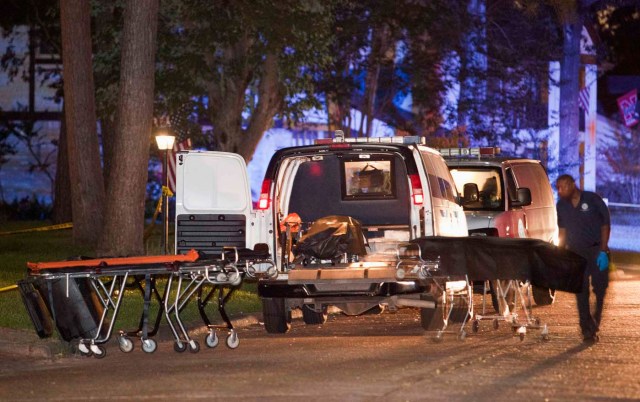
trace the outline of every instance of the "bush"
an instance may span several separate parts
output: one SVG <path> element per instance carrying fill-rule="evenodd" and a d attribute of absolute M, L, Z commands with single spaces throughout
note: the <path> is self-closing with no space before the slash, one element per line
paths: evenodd
<path fill-rule="evenodd" d="M 30 198 L 26 196 L 19 200 L 15 198 L 12 203 L 0 202 L 0 221 L 5 222 L 9 220 L 45 220 L 50 219 L 52 212 L 52 205 L 40 200 L 33 194 Z"/>

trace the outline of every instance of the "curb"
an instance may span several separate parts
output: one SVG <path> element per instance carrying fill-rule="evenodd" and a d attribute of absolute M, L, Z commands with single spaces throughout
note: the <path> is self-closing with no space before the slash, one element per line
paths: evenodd
<path fill-rule="evenodd" d="M 34 331 L 26 330 L 20 330 L 0 327 L 0 355 L 5 355 L 27 357 L 38 359 L 54 360 L 60 357 L 68 357 L 75 354 L 74 341 L 67 342 L 54 335 L 50 338 L 39 338 Z M 232 323 L 235 328 L 242 328 L 262 323 L 262 313 L 255 313 L 240 316 L 231 319 Z M 154 338 L 159 342 L 170 341 L 174 339 L 173 336 L 166 326 L 162 326 Z M 202 323 L 188 326 L 189 335 L 196 336 L 205 334 L 209 331 Z M 117 345 L 117 332 L 115 330 L 107 344 Z M 292 317 L 302 316 L 294 311 Z"/>
<path fill-rule="evenodd" d="M 38 359 L 55 360 L 56 358 L 71 357 L 76 354 L 75 341 L 67 342 L 59 338 L 55 335 L 50 338 L 39 338 L 35 332 L 28 330 L 20 330 L 0 327 L 0 355 L 7 355 L 33 358 Z M 254 325 L 263 325 L 263 318 L 262 313 L 251 313 L 238 316 L 231 319 L 234 328 L 245 328 Z M 174 338 L 167 325 L 163 325 L 154 337 L 157 342 L 173 342 Z M 202 336 L 208 332 L 208 328 L 201 323 L 189 325 L 187 329 L 191 337 Z M 107 344 L 117 347 L 117 331 L 114 331 Z M 302 319 L 302 311 L 295 308 L 292 312 L 292 319 Z M 340 311 L 336 308 L 330 309 L 328 313 L 333 314 Z M 217 321 L 214 325 L 224 324 Z"/>

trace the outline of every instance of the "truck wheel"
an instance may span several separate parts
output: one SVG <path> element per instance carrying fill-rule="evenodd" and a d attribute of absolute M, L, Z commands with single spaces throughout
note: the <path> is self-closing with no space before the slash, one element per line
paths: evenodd
<path fill-rule="evenodd" d="M 431 301 L 435 302 L 436 306 L 434 309 L 428 308 L 420 308 L 421 324 L 422 328 L 426 330 L 433 330 L 440 329 L 444 326 L 443 315 L 443 309 L 441 304 L 437 297 L 430 293 L 425 293 L 420 295 L 421 300 Z"/>
<path fill-rule="evenodd" d="M 504 312 L 500 310 L 500 302 L 496 293 L 497 291 L 497 281 L 490 281 L 490 291 L 492 304 L 494 309 L 496 313 L 501 314 Z M 515 306 L 516 293 L 514 289 L 509 289 L 504 296 L 504 302 L 506 302 L 508 307 L 512 312 Z M 508 285 L 508 281 L 500 281 L 504 290 Z"/>
<path fill-rule="evenodd" d="M 291 317 L 291 310 L 286 305 L 286 298 L 262 298 L 263 317 L 265 328 L 268 333 L 276 333 L 280 334 L 285 333 L 290 329 Z"/>
<path fill-rule="evenodd" d="M 453 322 L 458 323 L 462 323 L 467 317 L 469 312 L 468 309 L 468 301 L 459 297 L 456 301 L 456 305 L 454 305 L 449 318 Z"/>
<path fill-rule="evenodd" d="M 548 288 L 540 287 L 533 285 L 532 286 L 533 299 L 538 306 L 550 305 L 554 302 L 555 298 L 555 290 L 550 289 Z"/>
<path fill-rule="evenodd" d="M 327 308 L 323 307 L 321 312 L 317 312 L 311 307 L 307 305 L 302 305 L 302 315 L 304 323 L 310 325 L 320 325 L 324 324 L 327 320 Z"/>

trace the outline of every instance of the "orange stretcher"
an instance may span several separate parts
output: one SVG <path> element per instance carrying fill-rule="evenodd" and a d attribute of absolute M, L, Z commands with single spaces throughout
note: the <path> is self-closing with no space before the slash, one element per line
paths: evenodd
<path fill-rule="evenodd" d="M 141 256 L 127 257 L 105 258 L 91 259 L 68 261 L 44 262 L 27 262 L 27 267 L 32 271 L 38 271 L 48 269 L 55 269 L 81 267 L 94 267 L 117 266 L 125 266 L 152 264 L 156 264 L 186 262 L 194 262 L 199 259 L 199 255 L 196 250 L 192 249 L 185 254 L 175 255 Z"/>
<path fill-rule="evenodd" d="M 78 349 L 81 354 L 103 358 L 107 352 L 103 345 L 109 340 L 123 299 L 127 293 L 125 288 L 130 277 L 143 295 L 144 306 L 139 328 L 133 332 L 120 331 L 118 337 L 119 348 L 124 352 L 133 351 L 133 342 L 128 336 L 140 336 L 142 351 L 152 353 L 158 348 L 153 338 L 163 315 L 166 319 L 175 339 L 174 350 L 182 352 L 188 349 L 193 353 L 199 350 L 199 343 L 190 337 L 180 317 L 180 313 L 195 294 L 199 312 L 209 332 L 205 340 L 207 346 L 213 349 L 219 342 L 215 330 L 221 325 L 212 325 L 205 311 L 205 307 L 217 290 L 218 309 L 228 331 L 227 346 L 233 349 L 239 345 L 238 337 L 225 310 L 225 304 L 235 289 L 241 285 L 245 275 L 253 279 L 258 271 L 275 272 L 275 264 L 272 260 L 268 248 L 261 247 L 253 250 L 224 247 L 222 254 L 213 256 L 201 254 L 195 250 L 179 255 L 142 256 L 115 258 L 102 258 L 67 261 L 27 263 L 28 273 L 27 283 L 35 293 L 40 293 L 59 331 L 67 331 L 66 340 L 79 338 Z M 96 318 L 92 325 L 72 333 L 68 333 L 64 315 L 76 308 L 76 302 L 68 297 L 79 294 L 79 287 L 85 294 L 77 298 L 96 301 L 83 316 Z M 154 295 L 159 305 L 159 310 L 153 331 L 148 330 L 149 306 Z M 161 296 L 155 285 L 158 278 L 164 278 L 167 283 Z M 269 268 L 256 271 L 256 266 Z M 69 323 L 78 321 L 68 319 Z M 34 322 L 37 332 L 39 326 Z"/>

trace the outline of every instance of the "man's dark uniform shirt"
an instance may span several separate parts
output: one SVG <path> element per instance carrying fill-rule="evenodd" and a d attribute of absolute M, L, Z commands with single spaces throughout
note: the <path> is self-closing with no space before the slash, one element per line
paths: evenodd
<path fill-rule="evenodd" d="M 580 200 L 577 207 L 573 207 L 571 201 L 560 199 L 557 204 L 558 226 L 566 230 L 566 244 L 569 249 L 583 255 L 583 250 L 593 247 L 599 247 L 601 240 L 601 227 L 604 225 L 610 225 L 610 216 L 609 211 L 605 203 L 596 193 L 582 190 Z"/>

